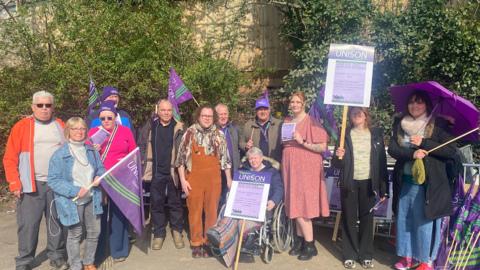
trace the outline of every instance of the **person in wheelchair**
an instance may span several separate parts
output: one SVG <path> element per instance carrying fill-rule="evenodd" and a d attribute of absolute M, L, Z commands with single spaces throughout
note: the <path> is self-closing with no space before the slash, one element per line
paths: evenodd
<path fill-rule="evenodd" d="M 266 218 L 267 222 L 273 218 L 275 207 L 282 201 L 284 194 L 284 188 L 282 179 L 279 171 L 280 163 L 268 157 L 264 157 L 262 152 L 258 147 L 253 147 L 247 151 L 246 156 L 242 160 L 242 164 L 239 170 L 248 171 L 253 171 L 270 172 L 272 175 L 266 210 Z M 238 247 L 236 233 L 240 231 L 241 226 L 237 219 L 223 216 L 223 211 L 221 211 L 216 225 L 206 232 L 212 245 L 212 250 L 225 249 L 221 252 L 227 265 L 230 266 L 233 262 L 236 248 Z M 254 244 L 258 236 L 255 231 L 263 224 L 260 222 L 250 221 L 246 220 L 244 236 L 247 235 L 242 245 L 241 252 L 243 252 L 255 255 L 259 255 L 258 245 Z"/>
<path fill-rule="evenodd" d="M 241 171 L 255 171 L 268 172 L 272 173 L 266 211 L 266 220 L 267 222 L 273 218 L 275 207 L 279 204 L 283 197 L 284 193 L 284 188 L 282 179 L 279 170 L 280 166 L 279 162 L 267 157 L 264 157 L 262 152 L 258 147 L 253 147 L 246 152 L 246 157 L 242 159 L 242 166 L 238 169 Z M 242 245 L 241 252 L 248 253 L 254 255 L 259 255 L 258 245 L 255 244 L 255 240 L 258 236 L 255 231 L 262 225 L 258 222 L 249 222 L 249 229 L 246 231 L 247 237 Z"/>

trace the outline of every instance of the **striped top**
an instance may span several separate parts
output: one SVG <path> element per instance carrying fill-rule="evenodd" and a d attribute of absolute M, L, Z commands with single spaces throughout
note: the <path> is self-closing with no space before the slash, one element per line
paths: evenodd
<path fill-rule="evenodd" d="M 360 131 L 353 129 L 352 128 L 350 133 L 352 141 L 353 146 L 354 168 L 354 172 L 353 179 L 358 180 L 365 180 L 371 178 L 370 173 L 370 163 L 371 141 L 371 132 L 367 129 Z"/>

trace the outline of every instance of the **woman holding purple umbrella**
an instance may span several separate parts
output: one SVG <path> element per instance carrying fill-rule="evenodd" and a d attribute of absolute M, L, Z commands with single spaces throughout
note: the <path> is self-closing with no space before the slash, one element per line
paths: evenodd
<path fill-rule="evenodd" d="M 441 218 L 453 214 L 453 206 L 451 198 L 451 191 L 446 171 L 446 161 L 454 157 L 455 153 L 454 142 L 430 153 L 428 151 L 453 139 L 447 122 L 441 117 L 432 117 L 433 107 L 431 99 L 425 91 L 417 90 L 409 95 L 404 112 L 400 115 L 395 115 L 393 127 L 393 132 L 388 151 L 389 155 L 396 159 L 393 175 L 393 209 L 396 219 L 396 227 L 397 235 L 396 239 L 397 255 L 402 258 L 394 267 L 400 270 L 413 268 L 419 265 L 418 270 L 433 270 L 432 261 L 436 259 L 440 240 Z M 425 182 L 417 183 L 412 174 L 413 162 L 418 159 L 422 160 L 425 170 Z"/>

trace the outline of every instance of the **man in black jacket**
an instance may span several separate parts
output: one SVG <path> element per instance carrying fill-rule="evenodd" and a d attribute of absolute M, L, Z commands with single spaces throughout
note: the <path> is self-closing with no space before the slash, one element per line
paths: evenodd
<path fill-rule="evenodd" d="M 173 117 L 173 103 L 169 100 L 163 99 L 158 102 L 158 118 L 154 120 L 149 120 L 140 133 L 138 143 L 140 150 L 142 161 L 143 181 L 151 181 L 150 189 L 151 207 L 151 217 L 153 228 L 154 241 L 152 248 L 155 250 L 161 250 L 166 234 L 166 217 L 164 207 L 166 197 L 168 197 L 168 204 L 170 208 L 170 226 L 172 230 L 175 247 L 179 249 L 184 247 L 184 243 L 182 234 L 183 230 L 183 210 L 181 200 L 182 189 L 179 181 L 178 170 L 173 165 L 176 159 L 180 143 L 186 128 L 181 122 L 177 122 Z"/>

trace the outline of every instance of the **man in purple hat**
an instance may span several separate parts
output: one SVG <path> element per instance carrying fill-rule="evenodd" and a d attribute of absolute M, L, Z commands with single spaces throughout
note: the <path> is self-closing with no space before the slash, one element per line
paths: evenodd
<path fill-rule="evenodd" d="M 264 155 L 281 163 L 283 146 L 281 144 L 281 127 L 283 121 L 270 116 L 271 111 L 269 103 L 267 100 L 262 98 L 256 101 L 255 111 L 256 115 L 255 119 L 249 121 L 245 124 L 242 137 L 239 143 L 240 149 L 246 153 L 251 147 L 259 147 Z"/>
<path fill-rule="evenodd" d="M 122 110 L 117 109 L 117 124 L 130 128 L 135 139 L 136 139 L 136 130 L 131 119 L 130 115 L 126 112 Z M 120 98 L 119 91 L 115 88 L 111 86 L 103 87 L 101 101 L 112 100 L 115 102 L 115 108 L 117 108 Z M 98 126 L 101 126 L 102 124 L 99 118 L 99 110 L 94 110 L 86 119 L 87 129 L 91 129 Z"/>

